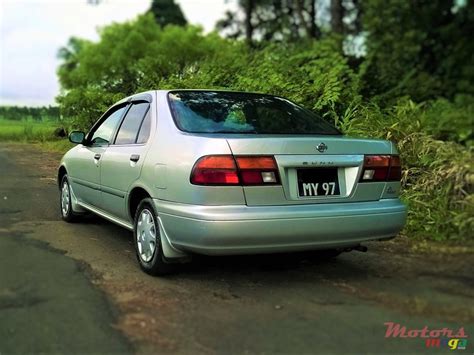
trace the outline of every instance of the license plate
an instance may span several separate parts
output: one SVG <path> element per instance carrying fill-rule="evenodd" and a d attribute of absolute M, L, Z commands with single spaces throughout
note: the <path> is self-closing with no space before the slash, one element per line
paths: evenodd
<path fill-rule="evenodd" d="M 313 169 L 298 169 L 297 171 L 298 187 L 299 197 L 322 196 L 331 196 L 340 195 L 338 179 L 337 168 L 325 169 L 327 168 L 317 168 Z"/>

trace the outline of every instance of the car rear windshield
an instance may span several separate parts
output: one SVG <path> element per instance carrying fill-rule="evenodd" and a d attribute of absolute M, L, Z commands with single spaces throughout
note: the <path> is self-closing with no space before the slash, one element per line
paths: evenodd
<path fill-rule="evenodd" d="M 173 117 L 179 129 L 186 132 L 195 133 L 270 134 L 340 135 L 341 133 L 333 126 L 315 114 L 285 99 L 268 95 L 250 93 L 209 91 L 173 91 L 168 94 L 169 102 Z"/>

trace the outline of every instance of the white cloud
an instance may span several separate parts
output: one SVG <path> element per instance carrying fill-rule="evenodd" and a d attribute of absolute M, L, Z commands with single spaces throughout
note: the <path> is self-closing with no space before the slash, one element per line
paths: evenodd
<path fill-rule="evenodd" d="M 58 63 L 56 56 L 59 48 L 65 45 L 70 37 L 74 36 L 97 40 L 97 28 L 115 22 L 121 22 L 132 19 L 149 8 L 150 0 L 105 0 L 99 5 L 88 5 L 86 0 L 0 0 L 0 105 L 8 104 L 31 105 L 53 104 L 59 89 L 56 74 Z M 229 4 L 224 0 L 177 0 L 189 22 L 203 26 L 206 31 L 212 31 L 216 21 L 222 17 L 226 9 L 235 6 L 234 2 Z"/>

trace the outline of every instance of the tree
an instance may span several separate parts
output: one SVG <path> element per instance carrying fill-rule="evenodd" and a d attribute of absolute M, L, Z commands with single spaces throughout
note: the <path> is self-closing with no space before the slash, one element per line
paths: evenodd
<path fill-rule="evenodd" d="M 186 26 L 187 22 L 181 9 L 179 5 L 173 0 L 153 0 L 151 6 L 150 11 L 154 16 L 157 23 L 162 27 L 171 24 L 181 26 Z"/>
<path fill-rule="evenodd" d="M 100 40 L 96 42 L 82 41 L 83 45 L 75 49 L 76 40 L 71 40 L 68 48 L 61 50 L 62 62 L 58 71 L 59 80 L 61 85 L 61 92 L 57 99 L 63 115 L 72 118 L 79 127 L 86 128 L 100 116 L 110 104 L 128 95 L 141 91 L 163 88 L 171 77 L 179 83 L 183 76 L 192 71 L 194 66 L 205 58 L 212 57 L 220 53 L 232 53 L 232 61 L 243 51 L 233 51 L 234 45 L 214 34 L 204 36 L 201 29 L 191 26 L 170 26 L 162 27 L 157 24 L 152 14 L 146 14 L 133 21 L 106 26 L 100 30 Z M 233 72 L 228 76 L 236 76 Z"/>
<path fill-rule="evenodd" d="M 66 46 L 60 48 L 57 55 L 58 59 L 60 59 L 62 63 L 60 65 L 58 69 L 58 74 L 60 82 L 63 87 L 71 87 L 71 78 L 68 74 L 73 72 L 73 71 L 79 63 L 79 54 L 83 48 L 89 44 L 90 42 L 86 40 L 75 37 L 71 37 L 68 42 Z"/>
<path fill-rule="evenodd" d="M 474 71 L 473 62 L 474 45 L 470 38 L 474 30 L 474 6 L 472 0 L 460 5 L 456 0 L 418 0 L 414 1 L 398 0 L 365 0 L 363 8 L 363 25 L 366 32 L 366 59 L 362 68 L 363 92 L 366 97 L 378 95 L 381 102 L 395 99 L 403 95 L 408 95 L 419 101 L 441 96 L 450 97 L 460 92 L 473 94 Z"/>
<path fill-rule="evenodd" d="M 292 41 L 307 38 L 315 39 L 320 37 L 321 32 L 316 22 L 317 8 L 317 1 L 313 0 L 238 0 L 238 10 L 234 12 L 228 11 L 223 19 L 216 24 L 216 28 L 231 38 L 245 38 L 246 42 L 250 44 L 255 40 L 274 41 Z"/>

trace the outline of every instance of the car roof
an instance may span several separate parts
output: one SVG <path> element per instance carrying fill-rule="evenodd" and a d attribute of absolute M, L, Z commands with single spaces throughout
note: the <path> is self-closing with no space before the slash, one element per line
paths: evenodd
<path fill-rule="evenodd" d="M 124 98 L 114 104 L 112 107 L 126 102 L 139 101 L 146 101 L 151 102 L 154 92 L 158 96 L 162 96 L 166 95 L 170 92 L 181 91 L 191 91 L 212 92 L 235 93 L 240 93 L 261 95 L 278 96 L 265 93 L 248 91 L 237 90 L 225 89 L 167 89 L 165 90 L 161 89 L 159 90 L 151 90 L 137 93 Z"/>

